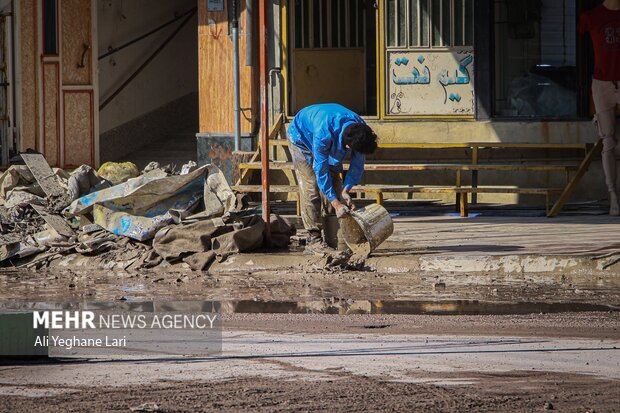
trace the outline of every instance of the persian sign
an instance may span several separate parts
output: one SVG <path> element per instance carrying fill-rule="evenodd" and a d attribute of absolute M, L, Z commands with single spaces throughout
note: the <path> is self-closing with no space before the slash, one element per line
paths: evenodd
<path fill-rule="evenodd" d="M 393 116 L 437 115 L 442 116 L 473 116 L 475 112 L 474 85 L 474 58 L 473 47 L 453 49 L 448 51 L 388 51 L 387 96 L 386 115 Z"/>

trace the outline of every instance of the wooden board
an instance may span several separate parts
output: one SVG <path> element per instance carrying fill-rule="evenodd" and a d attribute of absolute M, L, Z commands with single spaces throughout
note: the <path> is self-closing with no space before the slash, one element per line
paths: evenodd
<path fill-rule="evenodd" d="M 570 198 L 593 161 L 600 154 L 603 145 L 601 139 L 599 139 L 592 149 L 591 149 L 582 162 L 574 176 L 566 186 L 563 192 L 548 214 L 548 217 L 556 217 L 560 212 L 565 204 Z"/>
<path fill-rule="evenodd" d="M 521 149 L 581 149 L 585 150 L 588 144 L 584 143 L 530 143 L 514 143 L 492 142 L 475 142 L 453 143 L 421 143 L 379 143 L 379 148 L 408 148 L 431 149 L 473 148 L 491 148 L 506 149 L 510 148 Z"/>
<path fill-rule="evenodd" d="M 258 193 L 262 192 L 262 185 L 237 185 L 233 186 L 233 190 L 242 193 Z M 291 193 L 298 192 L 298 186 L 286 185 L 270 185 L 270 193 Z"/>
<path fill-rule="evenodd" d="M 63 100 L 65 117 L 64 124 L 64 154 L 65 166 L 70 167 L 75 167 L 85 164 L 94 165 L 95 161 L 94 151 L 93 96 L 92 91 L 63 91 Z"/>
<path fill-rule="evenodd" d="M 380 192 L 385 193 L 408 193 L 412 192 L 427 193 L 495 193 L 518 194 L 535 194 L 558 193 L 563 190 L 560 188 L 529 188 L 507 187 L 447 187 L 401 187 L 379 186 L 375 187 L 371 186 L 354 186 L 350 191 L 354 193 L 357 192 L 376 193 Z"/>
<path fill-rule="evenodd" d="M 75 235 L 74 231 L 62 217 L 58 215 L 52 215 L 46 212 L 44 208 L 38 205 L 32 204 L 31 206 L 44 220 L 48 226 L 52 228 L 60 235 L 68 237 L 71 237 Z"/>
<path fill-rule="evenodd" d="M 21 157 L 39 185 L 44 193 L 51 198 L 63 197 L 67 191 L 60 185 L 58 176 L 54 174 L 54 173 L 45 159 L 42 154 L 21 154 Z"/>
<path fill-rule="evenodd" d="M 560 188 L 527 188 L 505 187 L 479 187 L 475 188 L 469 187 L 432 187 L 410 186 L 354 186 L 350 191 L 354 193 L 360 192 L 369 193 L 502 193 L 535 194 L 558 193 L 563 190 Z M 298 186 L 284 185 L 270 185 L 270 192 L 278 193 L 295 192 L 299 191 Z M 241 185 L 233 187 L 235 191 L 243 193 L 258 193 L 262 190 L 260 185 Z"/>
<path fill-rule="evenodd" d="M 475 142 L 453 143 L 425 143 L 413 142 L 411 143 L 378 143 L 378 148 L 393 149 L 444 149 L 467 148 L 491 148 L 506 149 L 510 148 L 523 149 L 580 149 L 585 150 L 588 144 L 583 143 L 577 144 L 528 143 Z M 282 139 L 269 140 L 269 144 L 273 146 L 289 146 L 288 140 Z"/>
<path fill-rule="evenodd" d="M 568 171 L 577 170 L 578 165 L 544 165 L 522 164 L 479 164 L 475 165 L 471 164 L 376 164 L 366 163 L 365 167 L 365 171 L 430 171 L 435 170 L 478 171 L 482 170 L 501 171 L 559 171 L 563 172 Z M 343 168 L 348 169 L 348 165 L 345 164 Z"/>
<path fill-rule="evenodd" d="M 230 2 L 224 2 L 224 12 L 207 12 L 207 1 L 198 1 L 198 10 L 199 116 L 200 120 L 199 125 L 200 133 L 234 133 L 234 119 L 233 115 L 234 107 L 232 51 L 232 44 L 229 34 L 227 6 Z M 252 80 L 256 72 L 250 67 L 245 65 L 245 36 L 240 36 L 239 47 L 240 65 L 240 84 L 241 108 L 251 108 L 243 112 L 241 118 L 241 129 L 244 134 L 252 132 L 253 120 L 259 117 L 257 98 L 257 92 Z M 246 25 L 245 10 L 245 2 L 240 2 L 240 32 L 244 34 Z M 258 45 L 256 42 L 254 57 L 258 56 Z M 258 9 L 254 12 L 257 16 Z"/>
<path fill-rule="evenodd" d="M 543 165 L 521 164 L 501 164 L 497 165 L 485 164 L 471 165 L 473 164 L 379 164 L 365 163 L 365 171 L 473 171 L 482 170 L 505 171 L 570 171 L 577 170 L 578 165 Z M 293 162 L 270 162 L 270 169 L 284 170 L 285 169 L 294 169 Z M 243 163 L 238 166 L 243 169 L 262 169 L 261 162 L 252 162 L 250 163 Z M 343 164 L 344 169 L 348 169 L 348 164 Z"/>

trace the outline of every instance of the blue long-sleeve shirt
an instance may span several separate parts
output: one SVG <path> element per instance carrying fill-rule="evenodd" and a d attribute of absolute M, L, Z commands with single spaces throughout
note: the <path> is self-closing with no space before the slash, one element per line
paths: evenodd
<path fill-rule="evenodd" d="M 329 170 L 330 166 L 341 169 L 344 158 L 350 153 L 350 165 L 344 181 L 344 189 L 350 190 L 353 186 L 359 183 L 364 169 L 365 158 L 364 154 L 345 148 L 343 142 L 343 132 L 349 124 L 365 122 L 354 112 L 338 104 L 316 104 L 305 108 L 298 112 L 289 126 L 288 133 L 291 142 L 300 148 L 306 153 L 306 159 L 313 168 L 317 178 L 317 184 L 320 190 L 330 202 L 338 198 L 333 186 L 332 179 Z"/>

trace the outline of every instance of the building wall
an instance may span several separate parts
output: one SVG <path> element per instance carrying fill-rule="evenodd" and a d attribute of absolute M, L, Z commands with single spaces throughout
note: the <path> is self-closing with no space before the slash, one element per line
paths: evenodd
<path fill-rule="evenodd" d="M 125 89 L 100 112 L 100 124 L 102 161 L 117 158 L 149 142 L 165 138 L 171 130 L 196 132 L 198 105 L 197 96 L 198 84 L 197 15 L 195 14 L 172 40 Z M 98 26 L 100 55 L 156 28 L 180 14 L 197 6 L 195 0 L 134 0 L 130 1 L 116 0 L 98 0 Z M 154 34 L 114 54 L 99 61 L 99 102 L 103 102 L 171 35 L 184 19 L 182 18 Z M 178 117 L 178 113 L 185 113 L 189 116 Z M 161 110 L 171 107 L 175 110 Z M 169 126 L 162 129 L 161 124 Z M 159 122 L 152 122 L 156 117 Z"/>
<path fill-rule="evenodd" d="M 35 149 L 43 153 L 51 166 L 74 167 L 83 164 L 97 165 L 96 114 L 94 110 L 94 97 L 96 93 L 92 55 L 97 51 L 93 44 L 92 1 L 65 0 L 58 4 L 55 23 L 56 31 L 56 48 L 43 51 L 42 1 L 27 0 L 22 2 L 16 2 L 17 40 L 17 101 L 19 116 L 19 150 Z"/>
<path fill-rule="evenodd" d="M 38 149 L 38 109 L 37 72 L 38 66 L 37 62 L 38 48 L 37 38 L 38 32 L 37 22 L 39 17 L 37 4 L 37 0 L 23 0 L 15 3 L 18 4 L 17 14 L 19 23 L 19 62 L 20 93 L 19 100 L 21 104 L 20 111 L 20 143 L 19 148 L 22 152 L 29 148 L 34 149 Z"/>

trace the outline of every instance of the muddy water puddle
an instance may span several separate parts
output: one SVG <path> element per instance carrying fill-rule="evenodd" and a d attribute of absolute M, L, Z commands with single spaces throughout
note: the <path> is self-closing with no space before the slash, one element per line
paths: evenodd
<path fill-rule="evenodd" d="M 183 301 L 220 301 L 224 313 L 410 314 L 440 314 L 449 315 L 546 313 L 620 310 L 620 293 L 612 288 L 566 288 L 541 283 L 497 282 L 486 285 L 479 283 L 468 284 L 449 281 L 437 283 L 422 277 L 386 275 L 350 272 L 335 274 L 316 273 L 282 274 L 275 272 L 214 275 L 191 272 L 184 273 L 146 272 L 137 273 L 92 271 L 88 272 L 58 271 L 49 272 L 11 271 L 0 271 L 0 310 L 18 309 L 36 302 L 51 306 L 72 303 L 112 302 L 130 305 L 142 305 L 158 302 Z"/>
<path fill-rule="evenodd" d="M 42 299 L 52 302 L 56 301 L 79 300 L 98 301 L 109 300 L 132 301 L 143 301 L 155 298 L 159 300 L 213 300 L 248 299 L 282 297 L 332 297 L 336 295 L 337 288 L 329 283 L 307 283 L 298 279 L 285 281 L 275 273 L 267 277 L 245 273 L 228 273 L 224 275 L 214 276 L 199 272 L 171 273 L 158 271 L 137 273 L 94 271 L 55 271 L 50 272 L 0 271 L 0 300 L 21 299 L 25 300 Z M 390 291 L 382 291 L 381 295 L 390 294 Z"/>
<path fill-rule="evenodd" d="M 525 302 L 512 303 L 500 302 L 482 302 L 474 300 L 438 301 L 412 300 L 341 300 L 266 301 L 260 300 L 217 300 L 222 314 L 337 314 L 342 315 L 359 314 L 414 315 L 499 315 L 545 313 L 590 312 L 611 312 L 620 311 L 618 307 L 594 304 L 569 302 L 559 303 Z M 112 309 L 110 308 L 131 310 L 140 309 L 152 309 L 165 307 L 167 311 L 184 311 L 188 303 L 197 308 L 212 308 L 214 301 L 174 301 L 160 300 L 156 301 L 140 300 L 109 302 L 56 302 L 17 300 L 0 301 L 0 313 L 5 312 L 43 310 Z"/>

